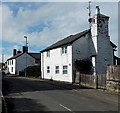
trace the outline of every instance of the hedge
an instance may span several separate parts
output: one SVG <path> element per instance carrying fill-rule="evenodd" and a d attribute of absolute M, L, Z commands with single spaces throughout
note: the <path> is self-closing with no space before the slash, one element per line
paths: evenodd
<path fill-rule="evenodd" d="M 28 67 L 27 68 L 27 77 L 40 77 L 41 75 L 41 70 L 40 66 L 30 66 Z"/>

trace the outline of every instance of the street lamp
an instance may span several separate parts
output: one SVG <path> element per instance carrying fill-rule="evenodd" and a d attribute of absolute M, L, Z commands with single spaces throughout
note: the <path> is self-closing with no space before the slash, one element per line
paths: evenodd
<path fill-rule="evenodd" d="M 25 78 L 27 75 L 27 51 L 26 53 L 26 65 L 25 74 Z M 27 40 L 27 36 L 24 36 L 24 37 L 26 40 L 26 46 L 27 48 L 27 43 L 28 45 Z"/>
<path fill-rule="evenodd" d="M 27 43 L 28 45 L 27 40 L 27 36 L 24 36 L 24 37 L 26 40 L 26 46 L 27 48 Z"/>

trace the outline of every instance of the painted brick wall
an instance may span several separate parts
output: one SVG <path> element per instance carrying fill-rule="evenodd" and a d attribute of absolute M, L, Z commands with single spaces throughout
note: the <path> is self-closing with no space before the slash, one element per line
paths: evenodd
<path fill-rule="evenodd" d="M 58 48 L 50 50 L 50 57 L 47 57 L 47 52 L 45 52 L 41 53 L 41 64 L 42 78 L 50 79 L 52 78 L 53 80 L 64 81 L 68 82 L 72 82 L 72 46 L 67 46 L 67 54 L 62 54 L 61 52 L 61 48 Z M 67 65 L 68 67 L 68 74 L 63 74 L 63 65 Z M 55 66 L 59 66 L 59 74 L 56 74 L 55 71 Z M 50 73 L 47 73 L 47 66 L 50 66 Z"/>
<path fill-rule="evenodd" d="M 112 65 L 113 63 L 113 49 L 111 45 L 110 44 L 109 30 L 108 26 L 108 22 L 109 18 L 102 15 L 95 15 L 93 18 L 91 29 L 92 39 L 95 47 L 96 53 L 96 59 L 95 64 L 96 70 L 96 74 L 105 74 L 107 69 L 107 65 Z"/>

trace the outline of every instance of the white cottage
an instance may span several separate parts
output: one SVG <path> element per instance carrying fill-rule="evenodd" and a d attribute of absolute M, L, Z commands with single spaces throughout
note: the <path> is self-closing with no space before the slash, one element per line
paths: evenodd
<path fill-rule="evenodd" d="M 22 51 L 17 51 L 15 48 L 13 51 L 13 56 L 11 58 L 7 59 L 7 72 L 11 74 L 15 74 L 19 72 L 24 70 L 26 67 L 26 66 L 29 67 L 27 66 L 32 66 L 40 64 L 40 53 L 29 53 L 28 51 L 28 47 L 24 46 L 23 47 L 23 51 L 21 52 Z"/>
<path fill-rule="evenodd" d="M 86 65 L 86 72 L 90 74 L 104 74 L 106 73 L 107 65 L 115 64 L 114 63 L 114 52 L 117 46 L 110 41 L 108 22 L 109 21 L 109 17 L 102 14 L 100 14 L 100 10 L 98 6 L 96 6 L 96 13 L 89 21 L 91 25 L 90 29 L 84 31 L 74 35 L 71 35 L 64 39 L 59 41 L 56 43 L 45 49 L 41 51 L 41 68 L 42 78 L 49 79 L 57 80 L 59 81 L 74 82 L 74 72 L 78 71 L 80 69 L 76 65 L 77 60 L 79 65 L 80 62 L 84 67 Z M 92 68 L 89 69 L 88 67 L 91 63 L 92 67 Z M 81 69 L 82 71 L 80 72 L 85 72 Z M 85 63 L 89 63 L 89 64 L 85 64 Z M 83 68 L 82 65 L 81 68 Z"/>

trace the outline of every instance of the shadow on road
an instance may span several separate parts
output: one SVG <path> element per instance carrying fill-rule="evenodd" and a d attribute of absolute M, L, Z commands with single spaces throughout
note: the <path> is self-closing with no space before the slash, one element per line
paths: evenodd
<path fill-rule="evenodd" d="M 37 102 L 31 99 L 23 98 L 6 98 L 6 102 L 8 106 L 7 105 L 7 109 L 8 113 L 41 113 L 41 111 L 43 111 L 47 110 L 47 108 L 39 103 L 38 105 Z"/>
<path fill-rule="evenodd" d="M 22 79 L 15 77 L 5 77 L 4 76 L 3 80 L 2 84 L 3 83 L 2 87 L 3 91 L 2 89 L 4 95 L 10 94 L 11 93 L 15 93 L 28 92 L 41 91 L 56 90 L 66 90 L 81 89 L 91 89 L 89 88 L 84 87 L 76 85 L 75 85 L 68 83 L 53 81 L 47 81 L 49 80 L 42 81 L 30 80 Z"/>
<path fill-rule="evenodd" d="M 83 87 L 73 85 L 68 83 L 64 83 L 53 81 L 49 81 L 35 80 L 31 80 L 23 78 L 13 77 L 8 77 L 4 76 L 2 80 L 2 91 L 6 101 L 7 105 L 7 109 L 8 113 L 37 113 L 48 112 L 47 109 L 47 107 L 37 102 L 38 101 L 31 98 L 24 98 L 24 95 L 22 96 L 23 93 L 28 92 L 42 91 L 46 91 L 61 90 L 65 90 L 82 89 L 88 89 Z M 16 97 L 19 96 L 20 96 L 21 94 L 21 97 Z M 12 97 L 10 96 L 12 93 Z M 4 108 L 3 109 L 4 111 Z"/>

